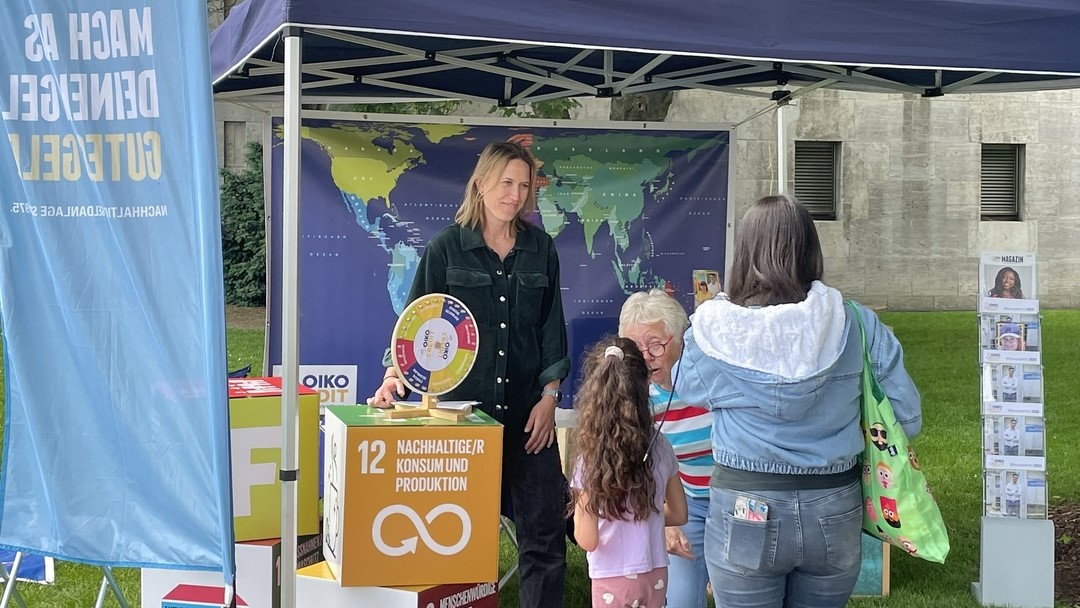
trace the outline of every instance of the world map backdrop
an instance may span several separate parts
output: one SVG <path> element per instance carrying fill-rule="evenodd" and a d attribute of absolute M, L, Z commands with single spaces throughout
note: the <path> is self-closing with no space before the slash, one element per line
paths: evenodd
<path fill-rule="evenodd" d="M 428 239 L 452 221 L 480 151 L 491 141 L 515 139 L 530 148 L 540 162 L 537 214 L 531 219 L 554 237 L 560 257 L 564 308 L 574 369 L 563 390 L 573 393 L 579 355 L 599 337 L 616 331 L 620 305 L 631 292 L 657 287 L 674 294 L 690 313 L 693 304 L 691 274 L 695 268 L 724 269 L 727 220 L 730 132 L 726 130 L 676 130 L 473 125 L 454 123 L 415 124 L 306 118 L 301 125 L 301 156 L 299 296 L 300 364 L 357 364 L 359 399 L 372 394 L 383 376 L 382 357 Z M 271 215 L 268 355 L 269 365 L 280 364 L 280 314 L 282 146 L 280 119 L 271 123 Z"/>

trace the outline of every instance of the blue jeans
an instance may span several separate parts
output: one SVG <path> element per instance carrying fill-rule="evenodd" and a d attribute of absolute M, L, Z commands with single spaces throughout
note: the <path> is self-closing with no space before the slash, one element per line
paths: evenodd
<path fill-rule="evenodd" d="M 853 590 L 861 567 L 861 548 L 862 496 L 859 481 L 841 488 L 818 490 L 748 492 L 712 488 L 710 510 L 705 533 L 705 554 L 717 606 L 723 608 L 844 608 Z M 735 499 L 740 494 L 763 500 L 769 505 L 767 521 L 757 522 L 733 518 Z"/>
<path fill-rule="evenodd" d="M 690 545 L 695 558 L 691 560 L 669 554 L 667 605 L 671 608 L 706 608 L 706 585 L 708 581 L 708 573 L 705 560 L 704 549 L 705 523 L 708 516 L 710 500 L 708 497 L 694 497 L 687 495 L 688 521 L 680 528 Z"/>

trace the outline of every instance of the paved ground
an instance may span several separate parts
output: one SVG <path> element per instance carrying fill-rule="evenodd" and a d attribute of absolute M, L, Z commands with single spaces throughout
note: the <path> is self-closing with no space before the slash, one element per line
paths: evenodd
<path fill-rule="evenodd" d="M 228 328 L 243 329 L 265 329 L 265 318 L 266 312 L 265 308 L 259 307 L 247 308 L 249 307 L 226 306 L 226 323 Z"/>

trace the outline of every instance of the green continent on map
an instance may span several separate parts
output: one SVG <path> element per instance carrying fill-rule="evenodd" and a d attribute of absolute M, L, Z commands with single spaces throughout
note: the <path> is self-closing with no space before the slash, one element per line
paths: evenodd
<path fill-rule="evenodd" d="M 632 222 L 641 219 L 647 198 L 662 199 L 670 190 L 673 174 L 670 157 L 672 152 L 697 151 L 702 145 L 702 140 L 675 136 L 658 136 L 611 133 L 559 138 L 535 138 L 532 149 L 542 164 L 542 171 L 550 182 L 540 190 L 538 206 L 545 229 L 554 236 L 563 230 L 566 215 L 575 215 L 581 224 L 587 254 L 596 257 L 595 238 L 601 228 L 606 225 L 615 246 L 616 258 L 612 261 L 616 274 L 623 285 L 640 283 L 651 279 L 642 268 L 643 259 L 638 257 L 625 263 L 617 257 L 631 246 L 629 230 Z M 641 249 L 651 257 L 651 245 Z"/>
<path fill-rule="evenodd" d="M 363 126 L 339 124 L 328 127 L 301 127 L 301 137 L 316 142 L 327 155 L 332 180 L 341 193 L 357 224 L 377 239 L 381 246 L 390 256 L 387 275 L 387 291 L 395 311 L 401 313 L 420 257 L 416 247 L 401 240 L 408 232 L 396 229 L 409 223 L 391 215 L 390 226 L 381 220 L 369 220 L 367 207 L 380 199 L 392 211 L 392 193 L 404 173 L 426 163 L 423 152 L 416 147 L 417 139 L 421 145 L 426 141 L 434 144 L 469 131 L 471 127 L 458 124 L 429 124 L 406 128 L 392 124 L 370 123 Z"/>
<path fill-rule="evenodd" d="M 319 144 L 330 158 L 331 176 L 336 186 L 344 192 L 354 195 L 366 204 L 382 198 L 389 208 L 391 192 L 404 172 L 419 164 L 424 163 L 423 154 L 412 145 L 412 132 L 393 128 L 382 131 L 339 126 L 331 128 L 301 127 L 301 136 Z M 393 143 L 392 147 L 375 144 L 375 139 L 390 139 Z"/>
<path fill-rule="evenodd" d="M 461 135 L 469 131 L 471 127 L 458 124 L 423 124 L 416 127 L 424 132 L 426 137 L 431 143 L 436 144 L 447 138 Z"/>

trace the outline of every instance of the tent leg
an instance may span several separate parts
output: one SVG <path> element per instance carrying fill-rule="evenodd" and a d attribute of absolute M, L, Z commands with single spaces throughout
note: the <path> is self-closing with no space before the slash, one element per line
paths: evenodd
<path fill-rule="evenodd" d="M 6 582 L 2 598 L 0 598 L 0 608 L 6 608 L 9 604 L 10 600 L 14 598 L 17 605 L 21 608 L 27 608 L 16 587 L 17 583 L 16 577 L 23 557 L 23 552 L 16 552 L 11 573 L 6 572 L 6 568 L 0 563 L 0 569 Z"/>
<path fill-rule="evenodd" d="M 102 566 L 103 577 L 95 606 L 97 608 L 103 607 L 107 589 L 111 589 L 121 608 L 130 608 L 114 576 L 110 566 Z"/>
<path fill-rule="evenodd" d="M 102 608 L 104 604 L 105 599 L 108 587 L 107 579 L 103 577 L 99 589 L 95 604 L 95 608 Z"/>
<path fill-rule="evenodd" d="M 296 532 L 297 489 L 298 395 L 295 387 L 299 385 L 298 337 L 299 299 L 298 293 L 300 172 L 301 166 L 300 146 L 302 35 L 300 28 L 288 28 L 285 32 L 284 60 L 285 65 L 283 123 L 284 138 L 283 155 L 283 181 L 281 309 L 282 417 L 281 493 L 281 531 L 280 608 L 294 608 L 296 604 L 297 537 Z M 309 475 L 317 475 L 317 471 L 304 471 Z"/>

